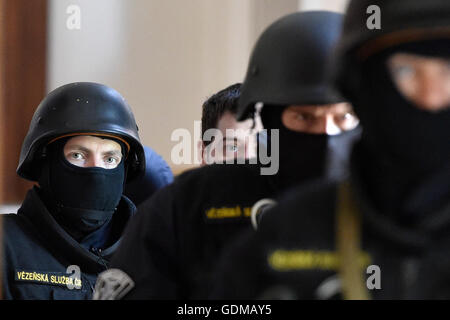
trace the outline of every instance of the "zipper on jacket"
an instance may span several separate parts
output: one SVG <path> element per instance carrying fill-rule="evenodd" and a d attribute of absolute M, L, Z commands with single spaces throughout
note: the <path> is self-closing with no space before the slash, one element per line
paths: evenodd
<path fill-rule="evenodd" d="M 93 247 L 92 246 L 91 251 L 99 257 L 99 259 L 98 261 L 104 266 L 105 270 L 108 269 L 107 263 L 106 262 L 103 257 L 101 253 L 102 253 L 102 249 L 97 248 Z"/>

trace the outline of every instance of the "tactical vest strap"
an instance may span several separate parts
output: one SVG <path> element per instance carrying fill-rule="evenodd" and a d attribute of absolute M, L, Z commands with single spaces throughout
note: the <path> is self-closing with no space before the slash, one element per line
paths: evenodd
<path fill-rule="evenodd" d="M 360 214 L 353 198 L 349 182 L 343 182 L 338 187 L 337 207 L 336 228 L 336 241 L 338 253 L 340 257 L 339 274 L 341 281 L 344 299 L 349 300 L 368 300 L 370 298 L 363 276 L 364 272 L 359 258 L 361 251 L 361 227 Z"/>

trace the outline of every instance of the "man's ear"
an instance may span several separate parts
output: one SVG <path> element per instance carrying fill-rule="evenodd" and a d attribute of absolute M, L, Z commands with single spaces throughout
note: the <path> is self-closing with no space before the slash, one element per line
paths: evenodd
<path fill-rule="evenodd" d="M 197 159 L 201 160 L 200 161 L 200 165 L 203 166 L 207 165 L 206 164 L 204 157 L 204 154 L 206 146 L 205 146 L 203 141 L 201 140 L 200 139 L 197 143 Z"/>

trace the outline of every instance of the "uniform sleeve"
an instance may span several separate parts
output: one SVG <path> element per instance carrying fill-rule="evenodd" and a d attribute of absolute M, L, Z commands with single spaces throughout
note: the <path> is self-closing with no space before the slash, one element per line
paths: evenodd
<path fill-rule="evenodd" d="M 160 155 L 155 152 L 151 165 L 150 169 L 149 169 L 153 178 L 153 184 L 157 190 L 173 182 L 174 178 L 173 174 L 171 169 L 167 163 Z"/>
<path fill-rule="evenodd" d="M 251 230 L 240 235 L 224 252 L 221 257 L 214 273 L 213 284 L 213 288 L 209 298 L 215 300 L 228 299 L 256 299 L 258 292 L 258 285 L 262 279 L 259 276 L 261 266 L 264 265 L 260 255 L 258 243 L 255 237 L 255 232 Z"/>
<path fill-rule="evenodd" d="M 6 232 L 6 228 L 5 224 L 7 219 L 4 219 L 4 216 L 0 215 L 0 228 L 2 228 L 0 233 L 2 237 L 1 237 L 0 241 L 1 249 L 0 251 L 2 255 L 1 258 L 2 259 L 0 263 L 1 267 L 1 298 L 5 300 L 9 300 L 13 299 L 10 287 L 10 281 L 8 275 L 10 274 L 9 269 L 8 257 L 9 251 L 7 245 Z"/>
<path fill-rule="evenodd" d="M 174 216 L 172 188 L 169 186 L 162 189 L 140 206 L 137 213 L 126 229 L 121 243 L 117 251 L 112 258 L 110 267 L 119 269 L 126 273 L 134 281 L 135 285 L 123 299 L 174 299 L 180 296 L 179 288 L 177 252 L 177 242 L 174 221 Z"/>
<path fill-rule="evenodd" d="M 2 229 L 1 250 L 2 255 L 1 268 L 1 292 L 3 300 L 12 300 L 21 299 L 20 293 L 18 295 L 17 288 L 13 285 L 15 284 L 14 275 L 14 257 L 18 254 L 20 254 L 13 244 L 14 240 L 19 241 L 24 239 L 20 225 L 18 217 L 16 214 L 7 214 L 1 215 L 0 213 L 0 225 Z"/>
<path fill-rule="evenodd" d="M 125 185 L 124 194 L 132 200 L 137 206 L 142 204 L 146 199 L 150 197 L 158 190 L 173 182 L 174 179 L 172 171 L 166 161 L 152 149 L 148 147 L 144 147 L 145 151 L 146 163 L 145 173 L 141 176 L 133 180 Z"/>

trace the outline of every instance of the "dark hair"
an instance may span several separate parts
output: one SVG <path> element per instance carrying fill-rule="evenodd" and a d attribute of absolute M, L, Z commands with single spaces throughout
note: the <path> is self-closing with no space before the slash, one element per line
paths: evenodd
<path fill-rule="evenodd" d="M 202 108 L 202 138 L 206 130 L 213 128 L 217 128 L 218 121 L 222 117 L 224 113 L 228 111 L 234 115 L 237 113 L 237 102 L 239 97 L 241 93 L 241 83 L 236 83 L 220 91 L 213 95 L 204 102 Z M 204 141 L 205 145 L 209 144 L 212 141 Z"/>

